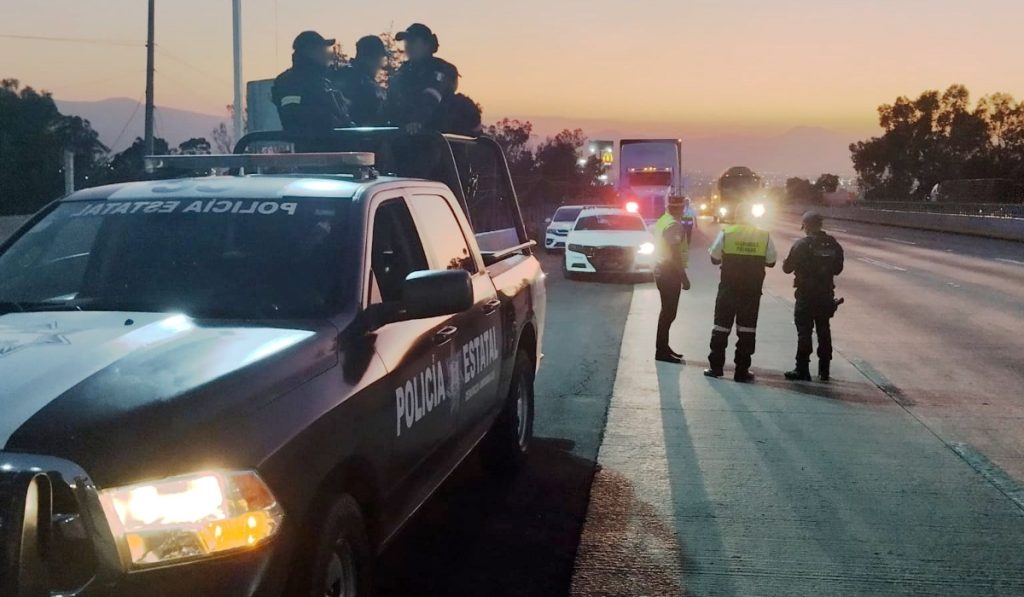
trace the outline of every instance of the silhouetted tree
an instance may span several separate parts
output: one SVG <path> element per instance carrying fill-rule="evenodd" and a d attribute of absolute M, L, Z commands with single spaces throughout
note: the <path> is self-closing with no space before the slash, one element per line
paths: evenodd
<path fill-rule="evenodd" d="M 820 193 L 835 193 L 838 189 L 840 181 L 839 176 L 834 174 L 821 174 L 814 184 L 814 188 Z"/>
<path fill-rule="evenodd" d="M 195 155 L 210 154 L 212 149 L 211 144 L 206 138 L 201 137 L 199 138 L 192 138 L 179 144 L 177 151 L 179 154 L 188 155 Z"/>

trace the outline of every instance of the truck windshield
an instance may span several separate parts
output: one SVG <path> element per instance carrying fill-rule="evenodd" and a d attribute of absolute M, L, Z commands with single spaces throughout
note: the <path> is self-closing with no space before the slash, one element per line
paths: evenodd
<path fill-rule="evenodd" d="M 283 319 L 320 318 L 336 311 L 350 276 L 344 276 L 348 261 L 341 259 L 347 212 L 352 208 L 347 200 L 264 201 L 223 199 L 198 201 L 162 199 L 155 201 L 91 201 L 66 203 L 59 205 L 0 254 L 0 313 L 18 311 L 86 310 L 184 313 L 199 318 Z"/>
<path fill-rule="evenodd" d="M 552 219 L 555 222 L 572 222 L 576 220 L 583 208 L 575 208 L 563 207 L 556 210 L 556 211 Z"/>
<path fill-rule="evenodd" d="M 645 230 L 644 222 L 637 216 L 618 215 L 611 214 L 603 215 L 587 216 L 579 219 L 574 230 L 599 230 L 640 231 Z"/>

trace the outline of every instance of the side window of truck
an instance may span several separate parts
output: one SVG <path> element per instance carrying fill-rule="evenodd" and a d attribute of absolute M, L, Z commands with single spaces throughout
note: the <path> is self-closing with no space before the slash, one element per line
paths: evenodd
<path fill-rule="evenodd" d="M 384 203 L 377 208 L 374 217 L 371 256 L 371 276 L 380 301 L 391 302 L 400 300 L 404 279 L 412 272 L 428 269 L 426 257 L 417 230 L 405 201 L 401 199 L 394 199 Z M 370 302 L 377 302 L 373 297 Z"/>
<path fill-rule="evenodd" d="M 424 237 L 431 248 L 436 262 L 431 265 L 436 269 L 463 269 L 472 274 L 477 272 L 477 264 L 469 249 L 468 243 L 458 220 L 449 203 L 443 197 L 436 195 L 418 195 L 413 200 L 413 205 L 420 222 Z"/>

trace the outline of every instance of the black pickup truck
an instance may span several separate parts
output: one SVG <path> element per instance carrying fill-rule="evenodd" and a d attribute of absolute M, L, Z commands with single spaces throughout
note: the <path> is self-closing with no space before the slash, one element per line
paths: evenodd
<path fill-rule="evenodd" d="M 0 246 L 0 595 L 7 597 L 54 595 L 365 595 L 372 591 L 372 560 L 441 483 L 478 445 L 485 463 L 498 472 L 516 468 L 527 454 L 532 434 L 534 375 L 540 359 L 545 305 L 544 276 L 527 240 L 503 156 L 494 141 L 435 135 L 407 137 L 392 130 L 352 130 L 310 143 L 271 133 L 244 137 L 235 156 L 154 158 L 153 164 L 181 168 L 240 167 L 247 174 L 145 181 L 83 190 L 48 206 Z M 303 153 L 276 155 L 266 148 L 289 144 Z"/>

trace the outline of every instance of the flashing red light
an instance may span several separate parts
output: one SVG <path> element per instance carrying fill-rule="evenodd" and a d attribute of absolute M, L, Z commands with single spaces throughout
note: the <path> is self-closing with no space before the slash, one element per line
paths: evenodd
<path fill-rule="evenodd" d="M 626 211 L 630 213 L 639 213 L 639 204 L 634 201 L 629 201 L 625 207 Z"/>

